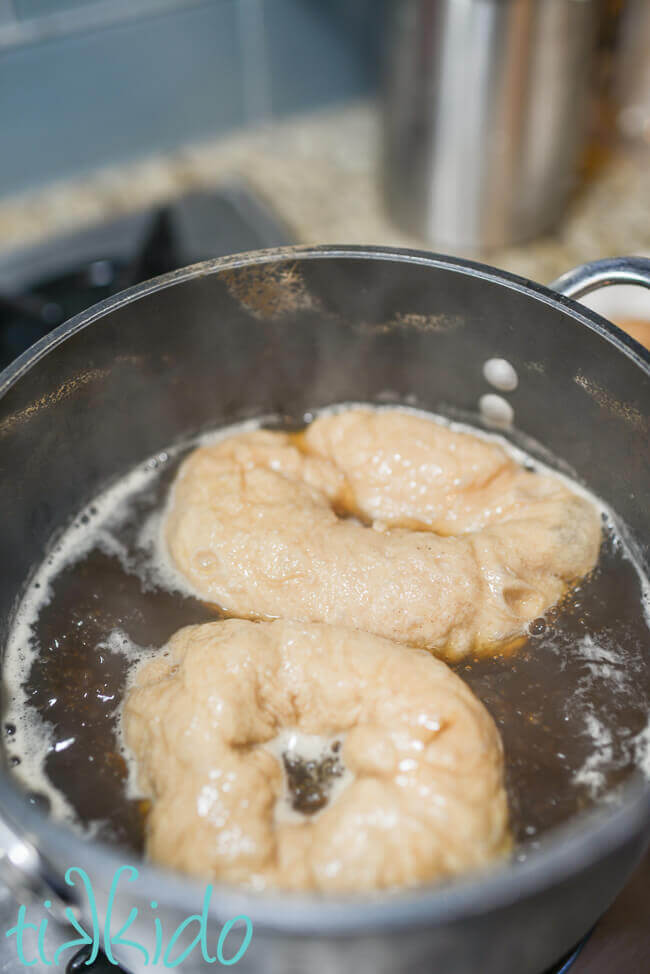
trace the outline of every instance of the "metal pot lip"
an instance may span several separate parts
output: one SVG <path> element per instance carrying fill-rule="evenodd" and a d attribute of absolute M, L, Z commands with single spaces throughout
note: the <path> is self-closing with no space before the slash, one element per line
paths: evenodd
<path fill-rule="evenodd" d="M 620 849 L 629 839 L 642 836 L 650 822 L 650 783 L 638 776 L 624 788 L 615 805 L 590 811 L 548 834 L 524 862 L 498 864 L 484 874 L 461 878 L 448 885 L 422 888 L 379 897 L 324 897 L 276 893 L 256 894 L 220 885 L 214 887 L 210 915 L 222 920 L 245 913 L 260 928 L 299 936 L 311 934 L 349 936 L 380 930 L 401 930 L 482 915 L 548 888 Z M 610 322 L 574 301 L 536 283 L 480 263 L 426 252 L 399 248 L 327 245 L 290 247 L 259 251 L 205 261 L 147 281 L 101 302 L 59 326 L 24 353 L 0 374 L 0 398 L 37 362 L 72 335 L 119 308 L 167 287 L 235 268 L 289 260 L 344 258 L 393 261 L 432 267 L 468 275 L 520 291 L 557 308 L 599 334 L 650 376 L 650 353 Z M 21 825 L 27 837 L 46 854 L 53 849 L 71 865 L 83 866 L 92 880 L 100 874 L 105 885 L 125 860 L 125 854 L 103 842 L 89 841 L 32 808 L 7 774 L 0 772 L 0 812 Z M 204 887 L 193 880 L 140 861 L 136 895 L 193 913 L 202 899 Z"/>
<path fill-rule="evenodd" d="M 650 837 L 650 784 L 638 773 L 624 787 L 611 807 L 596 807 L 548 833 L 524 861 L 505 861 L 490 866 L 482 873 L 472 873 L 441 884 L 428 885 L 394 893 L 348 895 L 297 894 L 271 890 L 258 893 L 223 884 L 213 884 L 208 916 L 221 923 L 236 917 L 247 916 L 258 930 L 295 936 L 334 936 L 347 938 L 385 931 L 395 933 L 486 916 L 529 898 L 535 897 L 620 851 L 631 840 L 643 846 Z M 198 912 L 206 891 L 205 883 L 141 860 L 132 859 L 104 841 L 90 840 L 51 819 L 29 805 L 5 772 L 0 772 L 0 814 L 11 823 L 20 822 L 25 837 L 52 862 L 52 850 L 56 850 L 56 865 L 63 860 L 66 868 L 84 868 L 94 889 L 107 890 L 121 866 L 137 866 L 137 877 L 129 887 L 125 879 L 118 888 L 118 896 L 142 902 L 155 899 L 160 907 L 175 910 L 183 917 Z"/>
<path fill-rule="evenodd" d="M 300 245 L 266 249 L 206 260 L 151 279 L 129 288 L 94 305 L 58 326 L 25 351 L 0 373 L 0 398 L 37 362 L 58 345 L 74 334 L 119 308 L 163 289 L 195 279 L 210 276 L 230 269 L 284 261 L 341 258 L 392 261 L 446 270 L 485 280 L 529 295 L 566 313 L 608 341 L 650 376 L 650 351 L 612 323 L 578 302 L 531 280 L 483 263 L 422 250 L 370 245 L 326 244 L 320 245 Z"/>

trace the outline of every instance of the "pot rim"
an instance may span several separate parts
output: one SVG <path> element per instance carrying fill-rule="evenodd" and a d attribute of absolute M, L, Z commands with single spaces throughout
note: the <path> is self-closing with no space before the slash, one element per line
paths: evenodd
<path fill-rule="evenodd" d="M 492 282 L 523 293 L 565 312 L 603 337 L 633 360 L 650 376 L 650 351 L 621 329 L 596 312 L 550 287 L 483 263 L 422 250 L 369 245 L 324 244 L 320 245 L 299 245 L 262 249 L 202 261 L 137 284 L 99 302 L 62 323 L 32 345 L 0 372 L 0 399 L 8 389 L 45 354 L 69 337 L 110 312 L 152 293 L 195 278 L 205 277 L 234 268 L 297 259 L 341 258 L 391 260 L 453 271 Z"/>
<path fill-rule="evenodd" d="M 650 782 L 639 772 L 626 783 L 614 803 L 589 810 L 543 836 L 537 849 L 531 850 L 524 860 L 494 864 L 486 872 L 462 877 L 445 884 L 429 885 L 389 895 L 326 896 L 276 892 L 254 893 L 214 883 L 209 916 L 225 919 L 245 913 L 255 926 L 295 935 L 330 934 L 349 936 L 380 928 L 395 930 L 452 921 L 485 914 L 554 885 L 620 849 L 628 841 L 650 831 Z M 329 245 L 304 245 L 256 251 L 204 261 L 143 282 L 102 301 L 60 325 L 12 362 L 0 375 L 0 398 L 56 346 L 111 312 L 164 288 L 233 268 L 298 259 L 346 258 L 395 261 L 437 268 L 476 277 L 513 289 L 564 312 L 602 337 L 650 376 L 650 353 L 620 329 L 590 309 L 542 285 L 482 263 L 416 250 L 375 246 Z M 47 854 L 48 847 L 64 855 L 70 866 L 82 866 L 90 875 L 113 875 L 125 861 L 125 854 L 107 843 L 88 839 L 32 808 L 8 773 L 0 771 L 0 815 L 8 812 L 8 821 L 20 824 L 21 835 Z M 137 884 L 138 897 L 156 898 L 160 906 L 178 907 L 194 913 L 206 887 L 196 880 L 139 860 Z"/>

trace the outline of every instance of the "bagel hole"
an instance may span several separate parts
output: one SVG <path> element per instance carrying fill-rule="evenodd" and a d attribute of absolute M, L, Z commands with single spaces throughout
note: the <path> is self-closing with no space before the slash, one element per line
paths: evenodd
<path fill-rule="evenodd" d="M 346 769 L 342 759 L 343 736 L 329 737 L 285 730 L 265 746 L 274 754 L 282 767 L 284 774 L 284 795 L 279 799 L 277 814 L 282 818 L 301 818 L 314 815 L 321 811 L 334 799 L 349 780 L 350 774 Z"/>
<path fill-rule="evenodd" d="M 287 781 L 290 802 L 293 810 L 304 815 L 312 815 L 321 810 L 328 804 L 335 779 L 342 777 L 344 769 L 340 756 L 340 742 L 334 742 L 327 751 L 322 754 L 320 758 L 305 758 L 294 752 L 285 751 L 282 758 Z"/>
<path fill-rule="evenodd" d="M 350 484 L 346 482 L 338 494 L 331 502 L 331 507 L 336 516 L 341 520 L 352 520 L 366 527 L 373 527 L 373 520 L 366 513 L 359 509 L 355 494 Z M 289 432 L 291 442 L 295 448 L 305 456 L 313 456 L 312 452 L 307 445 L 305 434 L 306 427 L 304 423 L 301 429 Z"/>

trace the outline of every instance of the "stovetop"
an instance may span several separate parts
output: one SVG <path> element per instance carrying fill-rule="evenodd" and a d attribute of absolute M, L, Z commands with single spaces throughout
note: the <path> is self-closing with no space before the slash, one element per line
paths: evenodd
<path fill-rule="evenodd" d="M 213 192 L 203 191 L 192 192 L 165 205 L 124 216 L 0 259 L 0 369 L 57 325 L 93 304 L 125 288 L 163 273 L 209 258 L 295 242 L 295 238 L 266 205 L 239 182 L 234 181 Z"/>
<path fill-rule="evenodd" d="M 293 236 L 267 206 L 236 180 L 214 192 L 194 192 L 165 205 L 110 221 L 0 259 L 0 369 L 62 321 L 106 297 L 143 280 L 207 258 L 296 242 Z M 623 974 L 638 974 L 650 968 L 650 911 L 648 893 L 650 886 L 650 856 L 590 937 L 584 940 L 546 974 Z M 0 974 L 13 974 L 22 969 L 13 944 L 2 934 L 16 923 L 17 904 L 8 890 L 0 888 Z M 86 965 L 85 949 L 67 960 L 68 974 L 88 971 L 99 974 L 116 970 L 102 955 L 92 967 Z M 68 938 L 52 924 L 45 938 L 45 954 Z M 36 974 L 45 974 L 47 968 L 39 962 L 30 968 Z M 517 974 L 504 967 L 504 974 Z"/>

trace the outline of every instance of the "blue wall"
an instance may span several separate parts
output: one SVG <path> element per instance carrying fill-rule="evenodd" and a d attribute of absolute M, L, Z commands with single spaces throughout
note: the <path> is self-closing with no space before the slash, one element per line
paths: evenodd
<path fill-rule="evenodd" d="M 185 141 L 208 137 L 260 119 L 317 107 L 371 91 L 376 81 L 376 36 L 381 3 L 364 0 L 206 0 L 134 0 L 125 8 L 116 0 L 108 7 L 105 0 L 13 0 L 13 23 L 0 22 L 0 195 L 118 161 L 173 147 Z"/>

